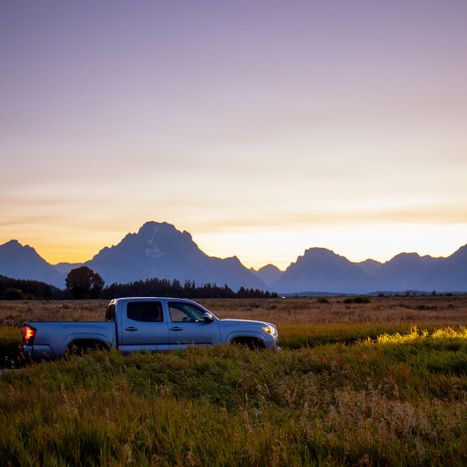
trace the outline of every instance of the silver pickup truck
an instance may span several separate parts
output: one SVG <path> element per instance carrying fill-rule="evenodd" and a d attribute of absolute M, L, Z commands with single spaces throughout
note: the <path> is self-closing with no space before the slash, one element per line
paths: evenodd
<path fill-rule="evenodd" d="M 219 319 L 203 306 L 191 300 L 170 298 L 141 297 L 143 298 L 121 298 L 112 300 L 108 305 L 104 322 L 25 322 L 23 329 L 23 352 L 25 356 L 35 359 L 61 357 L 68 353 L 82 353 L 95 349 L 118 349 L 125 353 L 136 351 L 153 351 L 181 349 L 191 345 L 200 346 L 237 343 L 256 348 L 277 348 L 278 333 L 276 326 L 267 322 L 232 319 Z"/>

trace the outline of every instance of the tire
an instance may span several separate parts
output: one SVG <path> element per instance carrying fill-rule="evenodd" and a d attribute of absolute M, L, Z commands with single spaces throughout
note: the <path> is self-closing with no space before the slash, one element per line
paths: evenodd
<path fill-rule="evenodd" d="M 238 345 L 246 347 L 250 349 L 251 350 L 257 350 L 264 349 L 264 345 L 262 341 L 258 338 L 252 337 L 235 337 L 231 342 L 232 345 Z"/>
<path fill-rule="evenodd" d="M 72 341 L 69 345 L 66 352 L 66 356 L 70 356 L 75 355 L 82 356 L 95 351 L 99 351 L 108 350 L 107 346 L 99 341 L 85 340 L 80 340 L 76 341 Z"/>

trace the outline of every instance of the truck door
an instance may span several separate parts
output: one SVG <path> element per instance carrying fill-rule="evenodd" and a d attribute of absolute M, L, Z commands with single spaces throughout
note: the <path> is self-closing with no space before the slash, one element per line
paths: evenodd
<path fill-rule="evenodd" d="M 151 351 L 168 349 L 170 340 L 169 337 L 168 323 L 164 318 L 162 303 L 159 301 L 151 301 L 135 300 L 126 303 L 126 309 L 123 314 L 121 322 L 121 330 L 119 347 L 124 352 L 143 350 Z"/>
<path fill-rule="evenodd" d="M 210 322 L 205 322 L 204 317 L 204 310 L 196 305 L 187 302 L 169 301 L 168 304 L 170 320 L 171 320 L 169 327 L 170 341 L 171 348 L 185 347 L 190 344 L 201 345 L 214 345 L 220 343 L 220 335 L 219 326 L 217 320 Z"/>

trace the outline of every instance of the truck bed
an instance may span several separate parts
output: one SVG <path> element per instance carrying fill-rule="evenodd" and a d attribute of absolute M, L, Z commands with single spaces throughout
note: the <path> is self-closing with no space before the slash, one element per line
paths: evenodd
<path fill-rule="evenodd" d="M 26 346 L 25 350 L 36 358 L 56 358 L 64 355 L 69 345 L 73 340 L 80 339 L 94 339 L 99 338 L 109 349 L 117 347 L 116 336 L 116 327 L 115 322 L 111 321 L 64 322 L 62 321 L 42 321 L 40 322 L 33 321 L 24 323 L 36 329 L 36 335 L 32 346 Z"/>

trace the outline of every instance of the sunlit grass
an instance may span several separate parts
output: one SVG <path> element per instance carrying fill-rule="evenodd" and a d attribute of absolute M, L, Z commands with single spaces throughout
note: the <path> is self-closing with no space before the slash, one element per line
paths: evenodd
<path fill-rule="evenodd" d="M 360 323 L 340 323 L 318 324 L 288 325 L 278 326 L 279 338 L 281 347 L 288 348 L 312 347 L 325 344 L 340 343 L 350 344 L 367 339 L 372 340 L 385 339 L 385 335 L 389 339 L 403 339 L 412 339 L 417 337 L 411 332 L 418 327 L 408 324 L 399 324 L 373 322 L 369 323 Z M 443 325 L 419 324 L 424 327 L 426 333 L 435 332 Z"/>
<path fill-rule="evenodd" d="M 456 329 L 452 327 L 445 327 L 439 328 L 430 333 L 429 329 L 418 329 L 417 326 L 412 326 L 409 333 L 402 334 L 398 333 L 392 334 L 384 334 L 377 337 L 376 342 L 378 344 L 404 344 L 432 340 L 436 341 L 439 340 L 458 339 L 467 340 L 467 329 L 463 327 Z M 371 339 L 367 339 L 368 344 L 372 342 Z"/>

